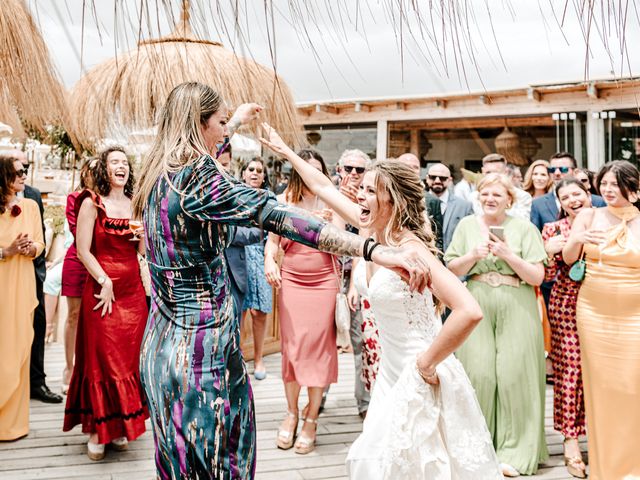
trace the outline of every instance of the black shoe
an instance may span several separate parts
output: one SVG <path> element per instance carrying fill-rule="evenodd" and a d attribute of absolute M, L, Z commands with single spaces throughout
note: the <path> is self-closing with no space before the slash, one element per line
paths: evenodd
<path fill-rule="evenodd" d="M 51 391 L 47 386 L 44 384 L 31 390 L 29 398 L 39 400 L 45 403 L 49 403 L 54 404 L 62 403 L 63 397 Z"/>

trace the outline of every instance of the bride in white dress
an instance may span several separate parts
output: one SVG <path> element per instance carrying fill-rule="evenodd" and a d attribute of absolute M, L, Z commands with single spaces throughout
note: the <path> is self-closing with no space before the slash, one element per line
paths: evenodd
<path fill-rule="evenodd" d="M 402 245 L 420 253 L 420 261 L 429 264 L 432 281 L 429 289 L 453 311 L 442 327 L 430 291 L 412 293 L 406 282 L 393 271 L 375 267 L 369 262 L 358 262 L 354 280 L 359 291 L 368 297 L 379 328 L 381 347 L 381 362 L 362 433 L 351 447 L 347 459 L 348 475 L 354 480 L 399 479 L 478 480 L 503 478 L 487 427 L 472 387 L 462 366 L 452 354 L 462 343 L 482 317 L 479 305 L 458 279 L 442 265 L 434 255 L 433 241 L 428 224 L 420 179 L 410 168 L 397 162 L 378 161 L 365 176 L 355 204 L 338 192 L 330 181 L 297 156 L 268 125 L 263 124 L 270 140 L 260 139 L 264 145 L 290 160 L 309 188 L 348 222 L 367 229 L 381 245 Z"/>

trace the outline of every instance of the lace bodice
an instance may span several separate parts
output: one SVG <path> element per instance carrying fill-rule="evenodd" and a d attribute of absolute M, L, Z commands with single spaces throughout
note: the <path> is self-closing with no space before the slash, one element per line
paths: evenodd
<path fill-rule="evenodd" d="M 357 264 L 354 275 L 354 283 L 359 293 L 368 297 L 375 317 L 382 335 L 391 337 L 401 343 L 414 340 L 420 342 L 420 351 L 424 350 L 433 340 L 440 330 L 441 326 L 441 321 L 435 310 L 432 293 L 426 289 L 424 293 L 410 292 L 408 285 L 393 271 L 383 268 L 379 268 L 372 277 L 367 287 L 366 280 L 366 264 L 362 261 Z"/>

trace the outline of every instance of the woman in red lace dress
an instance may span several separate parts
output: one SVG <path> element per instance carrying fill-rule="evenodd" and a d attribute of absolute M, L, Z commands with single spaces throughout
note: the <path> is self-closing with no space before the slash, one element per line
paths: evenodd
<path fill-rule="evenodd" d="M 68 431 L 81 422 L 83 432 L 89 434 L 88 455 L 93 461 L 104 458 L 105 444 L 110 443 L 117 451 L 126 449 L 128 440 L 134 440 L 145 431 L 145 419 L 149 416 L 139 374 L 140 347 L 148 313 L 143 285 L 140 277 L 137 253 L 144 250 L 143 241 L 135 241 L 129 226 L 134 181 L 126 154 L 121 147 L 111 147 L 101 154 L 94 171 L 94 186 L 97 194 L 86 189 L 76 200 L 77 224 L 76 240 L 78 257 L 89 273 L 82 297 L 76 342 L 76 358 L 67 399 L 63 430 Z"/>
<path fill-rule="evenodd" d="M 580 348 L 576 319 L 576 304 L 580 283 L 572 280 L 569 276 L 571 265 L 567 265 L 562 258 L 562 249 L 569 237 L 572 223 L 579 211 L 591 207 L 591 198 L 586 188 L 579 180 L 570 177 L 561 181 L 556 187 L 555 191 L 561 206 L 561 220 L 543 225 L 542 235 L 546 250 L 550 258 L 545 271 L 545 279 L 549 281 L 556 278 L 550 297 L 548 313 L 551 330 L 551 348 L 550 357 L 553 363 L 554 375 L 554 428 L 563 434 L 565 461 L 569 473 L 578 478 L 586 478 L 585 465 L 582 459 L 577 437 L 585 434 L 585 415 L 582 380 Z"/>

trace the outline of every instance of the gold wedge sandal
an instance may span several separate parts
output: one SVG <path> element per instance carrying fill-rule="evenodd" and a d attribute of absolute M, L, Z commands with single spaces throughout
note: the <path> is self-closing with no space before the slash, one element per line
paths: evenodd
<path fill-rule="evenodd" d="M 298 423 L 298 416 L 288 410 L 285 419 L 288 417 L 291 417 L 296 419 L 294 426 L 292 430 L 286 430 L 279 427 L 276 442 L 277 447 L 281 449 L 286 450 L 290 449 L 293 447 L 296 436 L 297 427 Z"/>
<path fill-rule="evenodd" d="M 312 439 L 301 433 L 295 443 L 294 448 L 294 452 L 298 454 L 307 454 L 315 449 L 316 438 L 315 437 Z M 302 421 L 310 423 L 315 424 L 316 428 L 318 423 L 317 419 L 305 418 Z"/>

